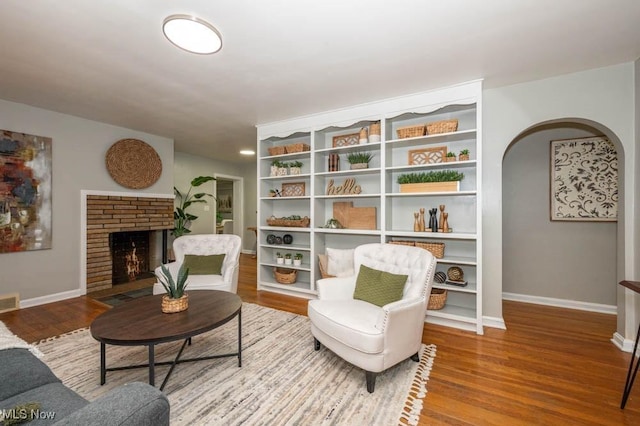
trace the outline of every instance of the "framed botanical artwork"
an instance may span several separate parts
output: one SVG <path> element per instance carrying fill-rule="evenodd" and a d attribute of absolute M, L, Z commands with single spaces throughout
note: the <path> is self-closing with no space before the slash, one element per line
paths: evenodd
<path fill-rule="evenodd" d="M 618 161 L 616 149 L 612 143 L 603 136 L 576 139 L 554 140 L 550 142 L 550 167 L 551 171 L 550 182 L 550 215 L 552 221 L 616 221 L 618 205 Z"/>
<path fill-rule="evenodd" d="M 0 253 L 16 252 L 46 249 L 50 249 L 52 242 L 52 138 L 45 137 L 4 130 L 0 130 Z"/>

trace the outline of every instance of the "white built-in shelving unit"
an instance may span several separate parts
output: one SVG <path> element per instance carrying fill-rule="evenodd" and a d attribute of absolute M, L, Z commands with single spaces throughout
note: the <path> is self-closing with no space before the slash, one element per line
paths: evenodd
<path fill-rule="evenodd" d="M 321 278 L 316 257 L 328 248 L 352 248 L 365 243 L 405 240 L 445 243 L 445 256 L 438 260 L 437 271 L 446 272 L 449 267 L 456 266 L 462 268 L 467 285 L 462 287 L 437 282 L 434 287 L 448 289 L 447 302 L 442 310 L 428 310 L 426 321 L 483 333 L 482 319 L 481 154 L 481 85 L 480 80 L 446 88 L 258 126 L 258 232 L 257 236 L 258 276 L 258 289 L 313 299 L 317 294 L 315 282 Z M 458 192 L 400 193 L 397 177 L 404 173 L 423 172 L 448 169 L 456 170 L 465 174 Z M 376 207 L 376 229 L 331 229 L 323 227 L 333 215 L 333 202 L 350 201 L 356 207 Z M 443 146 L 456 153 L 463 149 L 470 150 L 470 160 L 463 161 L 410 165 L 408 160 L 409 150 Z M 449 217 L 450 233 L 414 232 L 414 213 L 421 208 L 428 210 L 445 204 Z M 397 135 L 398 128 L 453 118 L 458 119 L 458 130 L 453 132 L 401 139 Z M 293 284 L 280 284 L 274 279 L 273 268 L 277 266 L 275 256 L 277 252 L 303 255 L 302 266 L 287 266 L 298 270 L 297 281 Z M 376 122 L 381 124 L 381 141 L 363 144 L 333 147 L 333 137 L 348 134 L 354 134 Z M 293 215 L 310 218 L 310 225 L 304 228 L 266 226 L 269 217 L 288 217 Z M 284 162 L 300 161 L 303 165 L 299 175 L 271 176 L 270 170 L 273 160 Z M 355 151 L 365 151 L 374 155 L 367 169 L 350 170 L 346 155 Z M 327 195 L 328 184 L 341 185 L 348 179 L 353 179 L 362 189 L 359 194 L 341 195 Z M 304 183 L 305 195 L 285 197 L 272 197 L 269 190 L 281 188 L 283 183 Z M 270 155 L 269 148 L 300 143 L 308 145 L 310 150 L 291 154 Z M 294 237 L 291 244 L 267 243 L 267 236 L 272 235 L 282 238 L 286 233 Z M 339 155 L 339 171 L 328 171 L 329 157 L 332 153 Z"/>

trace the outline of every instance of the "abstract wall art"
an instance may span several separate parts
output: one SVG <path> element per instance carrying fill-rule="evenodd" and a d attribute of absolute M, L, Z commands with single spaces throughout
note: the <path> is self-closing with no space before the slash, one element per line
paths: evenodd
<path fill-rule="evenodd" d="M 52 172 L 51 168 L 52 154 L 52 138 L 31 135 L 4 130 L 0 130 L 0 253 L 18 252 L 32 250 L 50 249 L 52 238 Z"/>
<path fill-rule="evenodd" d="M 615 147 L 605 136 L 575 139 L 559 140 L 551 141 L 551 175 L 550 179 L 551 187 L 551 220 L 558 221 L 616 221 L 618 205 L 618 159 Z"/>

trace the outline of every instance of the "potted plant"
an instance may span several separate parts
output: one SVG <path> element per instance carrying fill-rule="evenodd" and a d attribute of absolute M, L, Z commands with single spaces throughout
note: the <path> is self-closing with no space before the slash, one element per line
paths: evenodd
<path fill-rule="evenodd" d="M 279 264 L 284 264 L 284 259 L 281 253 L 279 252 L 277 252 L 276 255 L 276 263 Z"/>
<path fill-rule="evenodd" d="M 299 161 L 294 161 L 289 163 L 289 173 L 292 175 L 297 175 L 301 174 L 301 168 L 303 165 L 303 163 Z"/>
<path fill-rule="evenodd" d="M 445 162 L 455 162 L 456 160 L 456 154 L 453 152 L 447 152 L 445 159 Z"/>
<path fill-rule="evenodd" d="M 189 228 L 191 222 L 195 221 L 198 217 L 187 212 L 187 208 L 193 204 L 200 203 L 207 203 L 206 196 L 216 198 L 211 194 L 202 192 L 193 194 L 191 193 L 194 188 L 212 180 L 216 180 L 216 178 L 209 176 L 200 176 L 195 178 L 191 181 L 189 190 L 184 194 L 175 187 L 174 190 L 178 204 L 174 211 L 174 219 L 175 223 L 172 233 L 175 237 L 178 237 L 191 232 Z"/>
<path fill-rule="evenodd" d="M 460 181 L 464 178 L 464 174 L 453 170 L 436 170 L 428 172 L 402 174 L 398 176 L 397 181 L 400 186 L 400 193 L 429 192 L 452 192 L 459 191 Z"/>
<path fill-rule="evenodd" d="M 286 253 L 288 254 L 285 254 L 284 263 L 286 265 L 291 265 L 292 263 L 292 255 L 290 253 Z"/>
<path fill-rule="evenodd" d="M 182 264 L 179 269 L 175 280 L 165 265 L 161 265 L 161 271 L 156 277 L 165 290 L 166 294 L 162 298 L 162 303 L 161 308 L 163 313 L 174 313 L 183 311 L 188 308 L 188 295 L 185 291 L 187 285 L 187 281 L 189 273 L 189 269 Z"/>
<path fill-rule="evenodd" d="M 301 266 L 303 257 L 301 253 L 296 253 L 294 257 L 293 262 L 295 266 Z"/>
<path fill-rule="evenodd" d="M 469 149 L 464 149 L 462 150 L 461 150 L 458 156 L 458 161 L 468 161 L 469 159 Z"/>
<path fill-rule="evenodd" d="M 352 152 L 347 155 L 347 159 L 351 166 L 351 169 L 359 169 L 368 168 L 368 164 L 371 160 L 373 158 L 373 154 L 366 152 Z"/>
<path fill-rule="evenodd" d="M 269 196 L 271 197 L 275 197 L 277 195 L 277 191 L 274 189 L 270 189 L 269 192 Z"/>

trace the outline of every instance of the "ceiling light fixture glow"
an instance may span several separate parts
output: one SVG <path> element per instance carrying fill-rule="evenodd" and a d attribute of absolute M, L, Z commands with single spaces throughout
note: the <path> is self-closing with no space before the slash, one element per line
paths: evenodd
<path fill-rule="evenodd" d="M 241 155 L 246 155 L 248 156 L 255 155 L 255 151 L 246 149 L 242 150 L 240 152 Z"/>
<path fill-rule="evenodd" d="M 205 21 L 196 17 L 188 15 L 173 15 L 166 18 L 163 23 L 163 33 L 172 44 L 188 52 L 199 54 L 214 54 L 222 48 L 222 41 L 220 33 L 212 25 Z"/>

